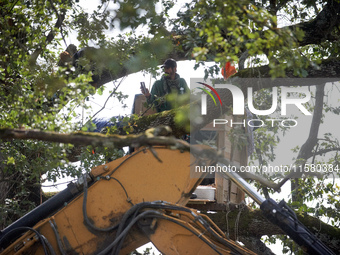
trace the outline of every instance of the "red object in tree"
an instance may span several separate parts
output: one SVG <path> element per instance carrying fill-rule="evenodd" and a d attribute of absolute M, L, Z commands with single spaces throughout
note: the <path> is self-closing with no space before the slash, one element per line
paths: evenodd
<path fill-rule="evenodd" d="M 224 79 L 228 79 L 229 77 L 233 75 L 237 72 L 235 67 L 231 65 L 231 62 L 227 62 L 223 68 L 222 67 L 221 74 L 223 75 Z"/>

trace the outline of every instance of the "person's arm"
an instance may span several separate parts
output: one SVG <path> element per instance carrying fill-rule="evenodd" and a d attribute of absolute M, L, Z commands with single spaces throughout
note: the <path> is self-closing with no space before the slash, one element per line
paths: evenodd
<path fill-rule="evenodd" d="M 147 99 L 148 104 L 153 104 L 156 98 L 156 97 L 160 96 L 159 85 L 159 81 L 156 81 L 153 85 L 151 91 L 148 95 L 146 93 L 145 95 Z"/>

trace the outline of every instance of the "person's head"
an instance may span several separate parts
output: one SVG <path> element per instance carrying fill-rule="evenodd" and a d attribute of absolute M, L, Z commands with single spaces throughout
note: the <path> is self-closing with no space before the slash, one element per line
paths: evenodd
<path fill-rule="evenodd" d="M 164 71 L 168 76 L 166 76 L 170 79 L 174 80 L 175 78 L 175 77 L 177 70 L 177 64 L 175 60 L 170 58 L 166 60 L 162 66 L 162 67 Z"/>
<path fill-rule="evenodd" d="M 66 49 L 67 52 L 72 56 L 77 52 L 77 48 L 74 44 L 70 44 Z"/>

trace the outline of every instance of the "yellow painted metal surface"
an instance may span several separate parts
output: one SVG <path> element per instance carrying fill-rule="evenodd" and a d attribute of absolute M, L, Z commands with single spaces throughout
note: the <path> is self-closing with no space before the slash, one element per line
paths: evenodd
<path fill-rule="evenodd" d="M 190 163 L 189 152 L 182 153 L 177 150 L 170 150 L 163 148 L 153 149 L 162 162 L 158 161 L 150 150 L 144 149 L 133 154 L 93 169 L 93 174 L 98 176 L 98 171 L 104 174 L 113 173 L 109 176 L 116 179 L 100 179 L 88 188 L 87 211 L 89 217 L 95 226 L 102 228 L 108 227 L 118 223 L 125 212 L 131 207 L 131 203 L 135 204 L 146 201 L 162 200 L 174 203 L 185 205 L 189 199 L 190 193 L 198 185 L 199 179 L 190 179 Z M 55 235 L 48 221 L 54 219 L 60 236 L 63 241 L 66 250 L 72 250 L 79 254 L 96 254 L 102 247 L 111 242 L 114 238 L 114 233 L 109 235 L 106 233 L 92 233 L 84 223 L 82 208 L 83 200 L 83 194 L 81 194 L 66 206 L 59 211 L 50 219 L 38 224 L 40 233 L 44 235 L 50 242 L 56 252 L 59 254 Z M 123 248 L 123 252 L 131 251 L 144 243 L 148 242 L 147 238 L 134 230 L 131 235 L 127 238 L 130 242 L 129 247 Z M 14 247 L 19 245 L 20 239 L 18 243 L 13 245 L 1 254 L 15 254 Z M 43 254 L 42 249 L 39 248 L 37 253 L 31 254 Z M 33 249 L 35 245 L 30 248 Z"/>
<path fill-rule="evenodd" d="M 200 178 L 190 178 L 190 163 L 190 153 L 162 148 L 154 148 L 153 151 L 142 149 L 133 154 L 92 169 L 91 175 L 98 180 L 88 188 L 86 203 L 86 209 L 88 217 L 92 224 L 99 228 L 106 228 L 118 224 L 124 215 L 133 205 L 143 202 L 160 200 L 185 206 L 191 194 L 200 182 Z M 97 254 L 101 251 L 115 239 L 115 231 L 107 232 L 95 231 L 84 224 L 83 209 L 84 194 L 82 193 L 49 218 L 41 220 L 34 228 L 47 238 L 56 253 L 62 254 L 58 247 L 58 237 L 63 248 L 67 254 Z M 0 254 L 2 255 L 25 254 L 44 254 L 43 249 L 33 233 L 29 231 Z M 120 254 L 126 254 L 149 241 L 146 235 L 136 227 L 131 230 L 126 238 Z M 179 242 L 180 246 L 187 245 L 180 237 L 180 233 L 170 238 L 171 242 Z M 162 234 L 158 238 L 167 245 L 167 236 Z M 176 229 L 167 229 L 173 233 L 180 230 Z M 201 250 L 206 251 L 207 246 Z M 163 228 L 167 228 L 166 224 Z M 190 238 L 185 240 L 190 241 Z"/>

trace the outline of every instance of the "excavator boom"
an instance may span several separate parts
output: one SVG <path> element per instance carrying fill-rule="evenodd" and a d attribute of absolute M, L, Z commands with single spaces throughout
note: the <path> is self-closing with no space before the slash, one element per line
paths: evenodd
<path fill-rule="evenodd" d="M 44 204 L 36 209 L 39 213 L 36 217 L 34 211 L 3 230 L 0 237 L 1 255 L 32 254 L 127 254 L 151 240 L 157 248 L 165 254 L 255 254 L 226 238 L 220 229 L 196 211 L 185 207 L 192 193 L 199 184 L 204 175 L 194 179 L 190 174 L 190 162 L 197 162 L 190 153 L 173 150 L 162 147 L 140 149 L 132 154 L 109 163 L 94 168 L 89 175 L 83 176 L 77 186 L 78 190 L 74 187 L 65 193 L 65 200 L 59 196 L 57 203 L 52 205 L 59 208 L 46 209 Z M 73 195 L 76 195 L 70 202 L 66 203 Z M 47 201 L 47 206 L 52 203 Z"/>

